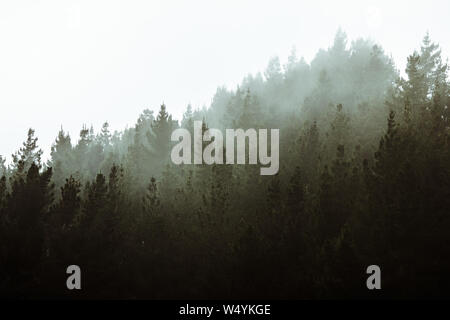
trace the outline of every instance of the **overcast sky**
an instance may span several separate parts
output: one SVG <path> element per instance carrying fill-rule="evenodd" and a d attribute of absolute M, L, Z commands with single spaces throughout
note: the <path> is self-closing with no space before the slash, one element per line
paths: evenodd
<path fill-rule="evenodd" d="M 319 48 L 329 48 L 340 25 L 351 41 L 359 37 L 369 37 L 384 47 L 393 57 L 400 69 L 404 69 L 406 56 L 419 46 L 427 29 L 433 40 L 440 42 L 445 58 L 450 50 L 449 21 L 450 1 L 391 1 L 322 1 L 204 0 L 174 1 L 100 0 L 78 1 L 0 0 L 0 154 L 9 157 L 26 137 L 27 128 L 33 127 L 46 154 L 61 125 L 70 132 L 75 142 L 82 124 L 92 125 L 98 130 L 104 121 L 109 121 L 114 131 L 133 126 L 140 112 L 146 107 L 156 111 L 163 100 L 174 117 L 179 118 L 189 102 L 195 107 L 209 104 L 218 86 L 233 88 L 249 73 L 263 71 L 271 57 L 279 56 L 283 65 L 293 45 L 297 47 L 297 53 L 309 62 Z"/>

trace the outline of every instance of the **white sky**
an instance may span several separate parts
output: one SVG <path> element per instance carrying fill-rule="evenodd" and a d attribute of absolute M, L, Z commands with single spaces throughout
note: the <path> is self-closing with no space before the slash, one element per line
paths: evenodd
<path fill-rule="evenodd" d="M 84 1 L 54 0 L 0 0 L 0 153 L 9 158 L 25 138 L 27 128 L 34 127 L 39 138 L 39 143 L 47 155 L 61 125 L 70 132 L 75 143 L 82 124 L 93 125 L 96 131 L 104 121 L 108 120 L 115 131 L 134 124 L 139 114 L 146 107 L 157 111 L 163 100 L 174 117 L 179 118 L 189 102 L 195 107 L 209 104 L 218 86 L 225 85 L 232 89 L 248 74 L 264 70 L 270 58 L 277 54 L 284 64 L 292 46 L 296 46 L 298 55 L 310 61 L 319 48 L 329 48 L 340 25 L 351 40 L 361 37 L 369 37 L 382 45 L 394 58 L 399 68 L 403 70 L 407 57 L 418 45 L 428 29 L 433 40 L 439 42 L 446 58 L 450 50 L 449 21 L 450 4 L 449 0 L 393 1 L 330 1 L 194 0 L 184 1 L 94 0 Z"/>

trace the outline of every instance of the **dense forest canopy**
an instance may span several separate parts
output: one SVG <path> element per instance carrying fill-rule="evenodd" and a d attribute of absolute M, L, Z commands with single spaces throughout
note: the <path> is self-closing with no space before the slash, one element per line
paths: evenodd
<path fill-rule="evenodd" d="M 310 64 L 293 52 L 284 66 L 274 57 L 263 74 L 249 75 L 234 91 L 219 87 L 209 108 L 195 109 L 188 105 L 182 119 L 174 121 L 164 103 L 157 114 L 146 108 L 132 128 L 112 133 L 106 121 L 99 133 L 84 125 L 76 142 L 62 127 L 52 147 L 49 161 L 43 161 L 34 130 L 30 129 L 26 140 L 8 165 L 0 157 L 0 294 L 7 296 L 150 298 L 284 298 L 362 297 L 370 295 L 365 286 L 366 266 L 379 264 L 383 271 L 383 295 L 391 297 L 448 296 L 450 261 L 450 142 L 448 65 L 442 59 L 439 47 L 426 34 L 419 49 L 407 58 L 406 77 L 401 77 L 392 60 L 379 45 L 361 38 L 348 45 L 345 33 L 339 29 L 332 44 L 327 50 L 320 50 Z M 195 120 L 202 120 L 204 128 L 280 128 L 280 169 L 276 176 L 260 176 L 258 165 L 175 165 L 170 161 L 171 133 L 180 126 L 192 132 Z M 84 271 L 84 290 L 76 295 L 65 288 L 65 267 L 77 263 Z"/>

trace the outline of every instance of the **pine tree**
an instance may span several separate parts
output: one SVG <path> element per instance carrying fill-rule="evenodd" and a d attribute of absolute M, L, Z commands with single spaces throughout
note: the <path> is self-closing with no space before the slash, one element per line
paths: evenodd
<path fill-rule="evenodd" d="M 62 128 L 61 128 L 56 139 L 51 148 L 51 152 L 50 154 L 51 158 L 46 165 L 53 168 L 53 179 L 56 187 L 61 187 L 64 183 L 67 174 L 72 173 L 73 163 L 73 159 L 72 146 L 70 137 L 68 133 L 66 134 Z"/>
<path fill-rule="evenodd" d="M 80 195 L 81 189 L 81 183 L 71 176 L 65 181 L 65 183 L 60 189 L 60 194 L 59 201 L 51 208 L 49 220 L 46 226 L 47 241 L 48 243 L 47 253 L 55 269 L 64 268 L 74 260 L 78 260 L 79 256 L 78 248 L 79 242 L 77 236 L 81 236 L 78 234 L 79 220 L 78 222 L 81 206 L 81 199 Z M 55 282 L 61 281 L 55 274 L 50 275 L 55 277 Z"/>
<path fill-rule="evenodd" d="M 447 85 L 447 75 L 448 65 L 443 63 L 441 55 L 441 51 L 439 45 L 432 42 L 430 38 L 428 31 L 423 40 L 422 45 L 420 51 L 420 59 L 419 63 L 420 69 L 424 77 L 428 91 L 427 93 L 430 94 L 436 90 L 437 86 L 446 87 Z"/>
<path fill-rule="evenodd" d="M 58 217 L 57 217 L 60 222 L 60 226 L 64 229 L 70 228 L 73 223 L 75 218 L 78 214 L 81 206 L 81 200 L 80 196 L 81 188 L 81 183 L 71 176 L 66 180 L 65 185 L 61 189 L 61 199 L 55 210 Z"/>
<path fill-rule="evenodd" d="M 183 118 L 181 123 L 181 127 L 187 129 L 193 136 L 194 124 L 193 112 L 191 104 L 189 104 L 184 114 L 183 113 Z"/>
<path fill-rule="evenodd" d="M 265 76 L 268 82 L 269 81 L 276 83 L 280 82 L 282 79 L 282 75 L 280 61 L 278 57 L 273 57 L 269 62 L 265 72 L 264 73 Z"/>
<path fill-rule="evenodd" d="M 8 246 L 6 249 L 6 259 L 3 266 L 9 276 L 10 285 L 14 294 L 23 294 L 30 290 L 38 284 L 40 276 L 40 267 L 45 250 L 45 237 L 44 226 L 46 217 L 53 200 L 53 186 L 50 181 L 53 169 L 49 168 L 40 174 L 38 165 L 32 162 L 26 174 L 26 176 L 16 175 L 11 178 L 11 192 L 7 197 L 5 205 L 6 219 L 6 228 L 7 232 L 5 235 Z M 25 290 L 25 292 L 14 292 L 14 290 Z"/>
<path fill-rule="evenodd" d="M 107 199 L 107 191 L 108 189 L 105 177 L 103 174 L 97 174 L 95 181 L 91 184 L 87 184 L 86 189 L 87 197 L 82 206 L 83 211 L 83 215 L 81 218 L 81 227 L 86 228 L 91 231 L 91 236 L 98 236 L 98 230 L 94 230 L 97 228 L 101 228 L 102 223 L 100 219 L 103 217 L 104 210 L 106 209 Z"/>
<path fill-rule="evenodd" d="M 23 147 L 19 149 L 16 153 L 12 155 L 13 163 L 13 169 L 16 170 L 20 169 L 22 172 L 26 172 L 30 168 L 33 163 L 39 168 L 41 168 L 41 158 L 43 151 L 39 149 L 37 144 L 38 138 L 34 136 L 36 132 L 30 128 L 27 135 L 27 140 L 23 143 Z"/>
<path fill-rule="evenodd" d="M 251 94 L 248 88 L 243 101 L 241 114 L 237 123 L 239 128 L 257 128 L 261 126 L 260 107 L 257 98 Z"/>
<path fill-rule="evenodd" d="M 80 130 L 79 138 L 78 142 L 74 149 L 74 162 L 75 170 L 80 176 L 84 176 L 86 171 L 88 158 L 87 157 L 90 145 L 92 141 L 90 137 L 89 130 L 84 124 L 81 131 Z"/>
<path fill-rule="evenodd" d="M 109 151 L 111 144 L 111 134 L 109 130 L 109 124 L 110 123 L 106 122 L 102 125 L 102 128 L 98 138 L 99 141 L 105 151 Z"/>
<path fill-rule="evenodd" d="M 155 160 L 157 167 L 161 170 L 167 162 L 169 158 L 171 145 L 171 135 L 175 125 L 172 119 L 172 116 L 168 114 L 166 110 L 166 106 L 162 104 L 156 120 L 153 121 L 151 128 L 151 132 L 147 132 L 147 136 L 151 149 L 152 156 Z"/>

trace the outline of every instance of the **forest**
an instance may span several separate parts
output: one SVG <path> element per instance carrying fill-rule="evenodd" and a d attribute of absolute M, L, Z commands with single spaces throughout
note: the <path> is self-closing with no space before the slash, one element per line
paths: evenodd
<path fill-rule="evenodd" d="M 10 164 L 0 156 L 0 297 L 27 299 L 34 298 L 87 299 L 334 299 L 357 298 L 450 298 L 450 87 L 447 64 L 437 44 L 427 34 L 407 59 L 404 76 L 380 46 L 369 40 L 358 39 L 348 43 L 346 34 L 339 30 L 329 48 L 320 50 L 309 64 L 293 50 L 284 66 L 277 57 L 270 60 L 265 72 L 245 77 L 236 89 L 218 88 L 209 107 L 193 107 L 188 105 L 182 119 L 176 120 L 170 114 L 170 106 L 161 105 L 157 113 L 145 108 L 132 127 L 112 133 L 106 121 L 99 131 L 84 125 L 75 139 L 61 128 L 45 161 L 34 129 L 29 129 L 23 144 L 13 156 Z M 170 161 L 171 135 L 176 128 L 184 128 L 192 132 L 194 121 L 202 121 L 204 131 L 208 128 L 272 128 L 279 129 L 279 169 L 276 175 L 260 175 L 260 165 L 175 164 Z M 379 264 L 382 274 L 382 290 L 369 291 L 366 286 L 366 267 Z M 76 264 L 82 269 L 82 290 L 66 290 L 67 266 Z"/>

